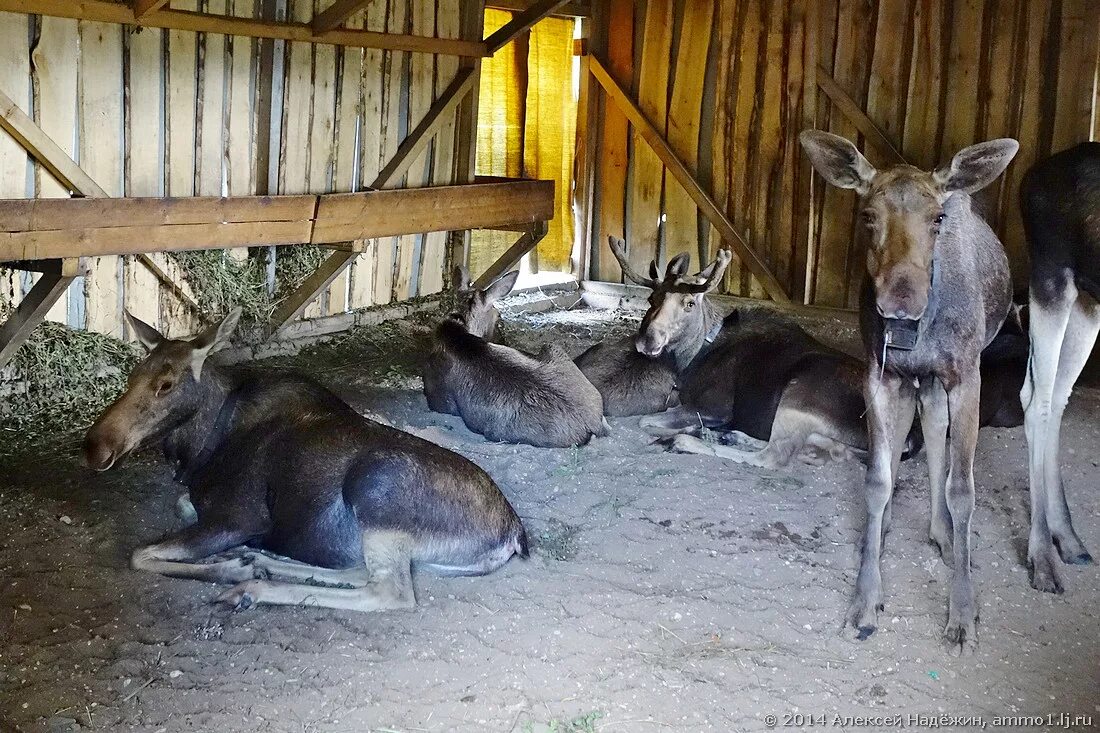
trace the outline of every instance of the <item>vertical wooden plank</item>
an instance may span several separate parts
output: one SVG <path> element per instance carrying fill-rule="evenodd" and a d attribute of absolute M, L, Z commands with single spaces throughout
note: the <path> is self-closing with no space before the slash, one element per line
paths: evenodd
<path fill-rule="evenodd" d="M 219 196 L 223 194 L 224 109 L 223 104 L 225 92 L 225 35 L 211 33 L 200 33 L 198 39 L 198 101 L 196 121 L 197 129 L 197 148 L 196 191 L 198 195 Z M 201 7 L 206 12 L 225 15 L 227 0 L 203 0 Z"/>
<path fill-rule="evenodd" d="M 945 33 L 946 29 L 944 0 L 917 0 L 914 8 L 911 37 L 908 91 L 900 150 L 910 163 L 929 170 L 939 162 L 943 62 Z"/>
<path fill-rule="evenodd" d="M 335 46 L 324 44 L 313 45 L 313 57 L 312 120 L 309 139 L 311 147 L 310 158 L 309 192 L 320 193 L 332 191 L 335 154 L 335 124 L 336 104 L 337 50 Z M 328 313 L 329 299 L 323 294 L 303 311 L 303 318 L 313 318 Z M 330 3 L 325 0 L 314 0 L 313 13 L 322 12 Z M 341 299 L 342 305 L 338 307 L 338 313 L 346 310 L 346 293 Z M 346 278 L 339 282 L 346 292 Z"/>
<path fill-rule="evenodd" d="M 735 34 L 740 30 L 736 25 L 739 10 L 743 3 L 738 0 L 718 0 L 714 27 L 715 47 L 711 53 L 715 69 L 713 94 L 714 104 L 711 139 L 711 191 L 714 199 L 733 222 L 739 221 L 738 215 L 730 211 L 729 191 L 730 164 L 733 116 L 730 101 L 730 89 L 736 74 Z M 708 225 L 707 251 L 699 253 L 704 263 L 723 245 L 714 225 Z M 726 282 L 740 282 L 740 262 L 735 254 L 727 268 Z M 730 269 L 736 269 L 737 273 L 731 280 Z"/>
<path fill-rule="evenodd" d="M 761 57 L 757 65 L 757 86 L 758 104 L 754 109 L 750 139 L 753 158 L 752 225 L 755 237 L 753 243 L 785 288 L 789 286 L 790 256 L 789 250 L 791 190 L 784 164 L 784 152 L 787 147 L 785 117 L 790 56 L 789 49 L 790 38 L 788 17 L 791 8 L 789 3 L 768 3 L 766 21 L 766 42 L 760 46 Z M 753 282 L 751 297 L 765 298 L 766 294 L 758 283 Z"/>
<path fill-rule="evenodd" d="M 811 302 L 811 262 L 815 257 L 813 249 L 816 245 L 813 230 L 813 167 L 802 153 L 798 138 L 799 131 L 815 126 L 817 107 L 817 69 L 818 3 L 814 0 L 798 0 L 792 7 L 792 42 L 790 56 L 791 72 L 788 76 L 788 100 L 797 96 L 797 103 L 791 104 L 787 113 L 788 124 L 787 149 L 785 153 L 786 164 L 792 171 L 793 195 L 791 241 L 792 256 L 789 294 L 807 304 Z"/>
<path fill-rule="evenodd" d="M 1100 13 L 1100 4 L 1086 0 L 1063 0 L 1061 31 L 1057 67 L 1057 89 L 1051 151 L 1062 150 L 1089 139 L 1091 132 L 1095 80 L 1097 68 L 1098 17 Z"/>
<path fill-rule="evenodd" d="M 459 60 L 459 71 L 469 70 L 473 77 L 473 87 L 456 110 L 456 126 L 455 179 L 457 183 L 467 183 L 474 179 L 477 163 L 477 146 L 481 83 L 484 70 L 481 58 L 463 58 Z M 486 14 L 482 0 L 466 0 L 460 4 L 459 28 L 461 37 L 467 40 L 479 40 L 485 37 L 483 31 L 486 20 Z M 469 264 L 473 246 L 473 231 L 451 232 L 448 249 L 449 263 L 454 264 Z M 596 7 L 596 14 L 601 11 Z"/>
<path fill-rule="evenodd" d="M 333 178 L 333 191 L 354 191 L 359 189 L 358 172 L 355 167 L 357 152 L 356 128 L 361 112 L 361 90 L 363 82 L 363 49 L 344 48 L 337 51 L 338 74 L 335 126 L 335 156 Z M 329 285 L 327 311 L 331 314 L 345 312 L 349 306 L 349 291 L 353 266 L 346 269 Z M 357 16 L 346 21 L 345 27 L 362 28 L 362 18 Z"/>
<path fill-rule="evenodd" d="M 359 188 L 367 187 L 375 181 L 382 164 L 383 97 L 384 53 L 376 49 L 364 49 L 362 60 L 360 125 L 360 155 Z M 352 309 L 362 308 L 374 304 L 376 271 L 379 260 L 379 240 L 369 240 L 364 247 L 364 252 L 357 257 L 352 265 L 349 304 Z M 365 25 L 368 30 L 384 31 L 386 27 L 387 3 L 379 0 L 368 6 Z M 386 292 L 388 297 L 389 287 L 387 283 Z"/>
<path fill-rule="evenodd" d="M 36 91 L 34 110 L 34 120 L 53 141 L 69 156 L 75 156 L 78 49 L 77 20 L 42 17 L 40 21 L 40 35 L 31 55 Z M 42 198 L 69 198 L 69 191 L 41 166 L 36 166 L 36 196 Z M 82 298 L 83 282 L 78 279 L 50 311 L 46 318 L 60 322 L 68 322 L 70 296 Z M 75 308 L 74 315 L 81 309 Z M 79 320 L 75 325 L 83 325 Z"/>
<path fill-rule="evenodd" d="M 29 64 L 28 31 L 30 19 L 27 15 L 0 12 L 0 88 L 26 112 L 30 111 L 31 78 Z M 29 161 L 25 151 L 8 133 L 0 132 L 0 198 L 25 198 L 27 194 L 27 176 Z M 0 300 L 12 306 L 17 305 L 21 298 L 21 275 L 14 270 L 0 269 Z"/>
<path fill-rule="evenodd" d="M 1017 45 L 1017 29 L 1023 2 L 1005 3 L 986 0 L 983 21 L 982 59 L 979 80 L 979 99 L 977 139 L 982 140 L 1013 136 L 1018 122 L 1018 109 L 1014 102 L 1022 89 L 1019 80 L 1020 65 L 1015 62 L 1021 52 Z M 1001 176 L 982 194 L 983 212 L 992 226 L 999 230 L 1003 229 L 1008 176 Z M 1015 270 L 1018 259 L 1010 253 L 1010 264 Z"/>
<path fill-rule="evenodd" d="M 819 240 L 819 265 L 817 271 L 816 304 L 842 308 L 856 301 L 863 272 L 861 239 L 855 235 L 855 201 L 851 193 L 827 185 L 822 192 L 822 213 Z M 875 43 L 874 35 L 875 21 L 874 7 L 860 0 L 840 0 L 837 12 L 833 70 L 834 79 L 862 108 L 865 104 L 870 60 Z M 830 131 L 860 144 L 857 127 L 835 108 L 831 108 L 828 122 Z"/>
<path fill-rule="evenodd" d="M 431 106 L 434 90 L 434 58 L 427 54 L 413 54 L 410 61 L 410 72 L 408 96 L 408 130 L 412 130 L 423 118 Z M 399 238 L 393 296 L 396 301 L 404 300 L 416 294 L 415 276 L 417 248 L 423 239 L 423 235 L 406 235 Z M 435 19 L 434 1 L 414 1 L 411 10 L 412 35 L 429 36 L 434 33 Z M 430 181 L 428 167 L 431 160 L 430 148 L 414 160 L 407 175 L 406 187 L 417 188 L 425 186 Z"/>
<path fill-rule="evenodd" d="M 631 202 L 628 254 L 630 262 L 636 269 L 644 270 L 652 258 L 661 259 L 660 242 L 664 169 L 659 159 L 635 130 L 633 136 L 633 163 L 630 182 Z M 652 124 L 664 134 L 666 128 L 668 105 L 668 88 L 673 20 L 673 0 L 649 0 L 646 5 L 638 87 L 638 105 Z"/>
<path fill-rule="evenodd" d="M 163 55 L 161 42 L 162 32 L 158 29 L 145 28 L 127 32 L 126 39 L 125 136 L 125 196 L 160 196 L 162 181 L 160 177 L 161 91 Z M 125 298 L 126 308 L 137 317 L 155 327 L 160 328 L 160 282 L 147 268 L 133 258 L 127 258 Z M 134 339 L 128 324 L 124 324 L 128 338 Z"/>
<path fill-rule="evenodd" d="M 196 87 L 197 37 L 195 33 L 184 31 L 168 31 L 168 42 L 166 52 L 167 74 L 166 135 L 166 194 L 172 196 L 194 196 L 194 176 L 195 166 L 197 85 Z M 182 10 L 197 11 L 197 0 L 178 0 L 173 7 Z"/>
<path fill-rule="evenodd" d="M 434 232 L 424 235 L 419 272 L 418 295 L 422 296 L 440 292 L 444 286 L 446 266 L 446 252 L 448 232 Z M 446 185 L 454 180 L 455 128 L 455 113 L 451 113 L 444 122 L 436 136 L 434 150 L 431 181 L 433 185 Z M 458 38 L 460 27 L 460 10 L 458 0 L 438 0 L 435 33 L 438 38 Z M 453 80 L 458 70 L 458 58 L 453 56 L 442 55 L 435 57 L 435 97 L 439 96 Z"/>
<path fill-rule="evenodd" d="M 629 127 L 625 115 L 601 93 L 600 132 L 600 154 L 596 167 L 597 186 L 596 235 L 593 247 L 598 248 L 594 275 L 597 279 L 607 281 L 621 281 L 621 272 L 608 246 L 608 236 L 625 237 L 625 199 L 629 161 L 628 139 Z M 607 30 L 603 44 L 608 71 L 624 88 L 630 89 L 634 73 L 634 3 L 630 0 L 609 0 L 607 4 Z"/>
<path fill-rule="evenodd" d="M 974 143 L 976 139 L 978 116 L 978 87 L 980 72 L 981 44 L 975 42 L 975 30 L 983 27 L 984 3 L 980 0 L 954 0 L 952 16 L 948 28 L 950 38 L 947 69 L 946 94 L 944 102 L 945 118 L 943 141 L 940 157 L 945 161 L 962 148 Z"/>
<path fill-rule="evenodd" d="M 812 173 L 812 227 L 811 258 L 807 264 L 808 276 L 806 302 L 811 304 L 818 302 L 818 279 L 821 268 L 822 246 L 822 224 L 825 214 L 824 207 L 825 183 L 819 175 Z M 839 0 L 823 0 L 817 4 L 817 67 L 830 77 L 834 76 L 835 47 L 837 32 L 837 19 L 839 7 Z M 819 129 L 829 129 L 831 109 L 831 103 L 828 96 L 817 89 L 816 106 L 814 128 Z M 817 86 L 819 80 L 815 77 L 812 82 Z"/>
<path fill-rule="evenodd" d="M 228 36 L 226 42 L 227 89 L 225 163 L 228 194 L 234 197 L 255 194 L 255 143 L 252 125 L 255 118 L 255 102 L 252 88 L 254 63 L 257 51 L 257 42 L 249 38 L 238 36 Z M 255 0 L 232 0 L 232 15 L 243 17 L 255 17 L 257 9 Z M 243 248 L 233 256 L 240 257 L 247 254 L 247 250 Z"/>
<path fill-rule="evenodd" d="M 876 31 L 867 96 L 866 113 L 879 127 L 896 148 L 902 141 L 909 74 L 909 56 L 912 46 L 907 41 L 909 35 L 906 30 L 913 15 L 910 0 L 879 0 Z M 973 27 L 967 27 L 966 36 L 973 46 Z M 976 63 L 974 87 L 976 93 Z M 869 152 L 873 163 L 874 152 Z"/>
<path fill-rule="evenodd" d="M 1050 151 L 1041 144 L 1043 119 L 1043 100 L 1049 86 L 1050 70 L 1045 68 L 1046 54 L 1052 40 L 1049 36 L 1050 22 L 1054 12 L 1054 0 L 1027 0 L 1022 14 L 1017 44 L 1021 51 L 1017 61 L 1021 70 L 1021 82 L 1017 88 L 1018 126 L 1014 136 L 1020 143 L 1020 150 L 1007 171 L 1005 198 L 1011 202 L 1007 207 L 1008 214 L 1004 224 L 1002 240 L 1013 263 L 1024 262 L 1023 255 L 1027 248 L 1018 203 L 1019 184 L 1025 172 L 1037 160 L 1048 155 Z M 1026 285 L 1026 272 L 1024 267 L 1013 267 L 1014 285 L 1018 288 Z"/>
<path fill-rule="evenodd" d="M 80 156 L 81 167 L 112 197 L 122 194 L 123 142 L 122 91 L 122 27 L 118 25 L 80 21 L 81 66 L 79 92 Z M 87 329 L 123 337 L 122 309 L 124 286 L 121 257 L 91 257 L 85 284 Z"/>
<path fill-rule="evenodd" d="M 405 52 L 384 52 L 383 85 L 381 115 L 381 159 L 383 165 L 393 157 L 400 143 L 401 92 L 403 80 L 403 68 L 408 56 Z M 374 289 L 374 300 L 376 304 L 384 304 L 392 301 L 397 241 L 396 237 L 378 240 L 376 247 L 376 263 Z M 408 32 L 407 0 L 389 0 L 386 19 L 386 31 L 392 33 Z M 390 183 L 390 188 L 398 187 L 399 181 Z"/>
<path fill-rule="evenodd" d="M 697 173 L 703 90 L 714 9 L 714 0 L 694 0 L 685 4 L 684 12 L 674 70 L 672 93 L 668 111 L 667 138 L 672 149 L 693 174 Z M 698 257 L 699 224 L 697 207 L 680 184 L 672 176 L 666 176 L 665 189 L 665 224 L 666 258 L 670 259 L 681 252 Z"/>
<path fill-rule="evenodd" d="M 284 86 L 284 98 L 280 163 L 280 193 L 287 194 L 307 193 L 309 189 L 310 157 L 311 148 L 309 139 L 312 120 L 312 48 L 308 43 L 287 42 L 286 47 L 286 56 Z M 292 21 L 307 22 L 312 18 L 313 0 L 290 0 L 287 18 Z"/>

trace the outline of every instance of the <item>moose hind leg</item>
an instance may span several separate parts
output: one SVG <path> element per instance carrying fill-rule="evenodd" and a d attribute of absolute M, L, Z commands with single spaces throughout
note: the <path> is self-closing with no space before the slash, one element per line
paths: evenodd
<path fill-rule="evenodd" d="M 290 560 L 279 559 L 260 553 L 253 553 L 245 557 L 250 562 L 255 570 L 255 577 L 269 579 L 273 577 L 283 580 L 290 580 L 307 583 L 342 586 L 360 587 L 369 583 L 370 577 L 365 565 L 346 569 L 331 569 Z"/>
<path fill-rule="evenodd" d="M 244 581 L 218 597 L 216 601 L 243 610 L 262 604 L 315 606 L 364 612 L 412 608 L 416 604 L 411 573 L 413 539 L 403 532 L 367 530 L 363 534 L 363 551 L 366 570 L 370 580 L 360 587 L 348 589 L 257 580 Z"/>
<path fill-rule="evenodd" d="M 1100 309 L 1090 295 L 1080 295 L 1074 304 L 1062 343 L 1052 397 L 1051 413 L 1046 435 L 1044 475 L 1047 494 L 1047 522 L 1055 545 L 1063 562 L 1071 564 L 1090 564 L 1094 561 L 1074 529 L 1065 495 L 1060 462 L 1060 429 L 1063 415 L 1073 388 L 1091 353 L 1100 327 Z"/>
<path fill-rule="evenodd" d="M 1025 415 L 1025 433 L 1028 445 L 1030 500 L 1030 527 L 1027 560 L 1033 588 L 1044 592 L 1063 593 L 1063 587 L 1056 565 L 1056 556 L 1048 519 L 1048 488 L 1046 484 L 1048 437 L 1052 416 L 1055 384 L 1059 370 L 1058 364 L 1074 301 L 1077 297 L 1076 287 L 1070 282 L 1065 285 L 1059 297 L 1051 302 L 1040 302 L 1033 291 L 1029 307 L 1030 345 L 1028 369 L 1020 396 Z"/>

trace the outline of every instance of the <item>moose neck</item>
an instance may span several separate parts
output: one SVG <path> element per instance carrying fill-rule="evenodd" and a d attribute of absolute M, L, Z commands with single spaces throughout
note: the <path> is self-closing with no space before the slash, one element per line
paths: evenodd
<path fill-rule="evenodd" d="M 225 415 L 226 410 L 232 411 L 231 395 L 236 387 L 230 374 L 209 364 L 204 367 L 201 379 L 194 387 L 197 393 L 197 407 L 191 415 L 167 434 L 164 440 L 164 452 L 169 461 L 177 464 L 176 480 L 188 485 L 197 472 L 201 470 L 209 460 L 211 453 L 225 441 L 229 431 L 227 421 L 232 415 Z"/>
<path fill-rule="evenodd" d="M 710 302 L 708 298 L 704 296 L 700 305 L 700 313 L 685 329 L 682 335 L 674 344 L 670 344 L 669 352 L 675 364 L 676 372 L 683 372 L 699 353 L 709 346 L 708 337 L 714 329 L 720 326 L 722 319 Z"/>

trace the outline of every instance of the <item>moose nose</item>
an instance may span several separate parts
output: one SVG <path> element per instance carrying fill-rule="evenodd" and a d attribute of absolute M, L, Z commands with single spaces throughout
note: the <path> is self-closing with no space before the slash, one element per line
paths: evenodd
<path fill-rule="evenodd" d="M 921 314 L 912 313 L 905 305 L 900 305 L 893 308 L 884 307 L 882 304 L 876 304 L 878 312 L 882 317 L 891 319 L 902 320 L 920 320 Z"/>
<path fill-rule="evenodd" d="M 644 355 L 651 357 L 657 357 L 662 353 L 664 346 L 657 341 L 646 336 L 638 336 L 635 341 L 636 350 Z"/>
<path fill-rule="evenodd" d="M 84 442 L 83 451 L 85 462 L 88 467 L 97 471 L 105 471 L 112 467 L 116 459 L 116 454 L 114 450 L 108 446 L 105 442 L 92 439 L 90 435 Z"/>

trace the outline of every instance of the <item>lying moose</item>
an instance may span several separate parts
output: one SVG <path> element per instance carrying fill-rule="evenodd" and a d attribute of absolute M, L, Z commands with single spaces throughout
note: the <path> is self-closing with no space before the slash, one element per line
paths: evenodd
<path fill-rule="evenodd" d="M 476 575 L 492 572 L 515 555 L 527 556 L 527 539 L 521 520 L 489 476 L 470 461 L 437 445 L 362 417 L 327 389 L 300 375 L 259 373 L 214 365 L 206 357 L 231 337 L 241 312 L 237 310 L 192 340 L 170 340 L 127 312 L 130 324 L 149 354 L 130 376 L 126 392 L 102 414 L 86 435 L 84 453 L 88 466 L 106 472 L 133 451 L 160 442 L 167 460 L 177 467 L 176 479 L 188 488 L 196 523 L 158 543 L 135 550 L 131 567 L 169 576 L 238 584 L 216 600 L 244 609 L 256 604 L 312 605 L 361 611 L 414 607 L 411 564 L 445 575 Z M 293 561 L 279 560 L 260 554 L 206 563 L 201 560 L 243 545 L 280 554 Z M 309 581 L 344 587 L 321 587 Z M 292 582 L 270 582 L 272 576 Z"/>
<path fill-rule="evenodd" d="M 460 416 L 468 428 L 494 441 L 529 444 L 538 447 L 568 447 L 585 444 L 594 436 L 605 436 L 609 428 L 603 416 L 603 397 L 559 346 L 548 343 L 536 357 L 492 341 L 501 317 L 494 304 L 512 290 L 519 271 L 507 273 L 482 290 L 472 286 L 465 268 L 459 267 L 453 271 L 457 308 L 437 326 L 433 335 L 432 348 L 423 371 L 424 391 L 430 410 Z"/>

